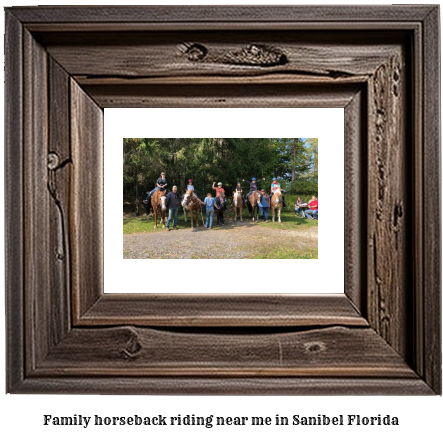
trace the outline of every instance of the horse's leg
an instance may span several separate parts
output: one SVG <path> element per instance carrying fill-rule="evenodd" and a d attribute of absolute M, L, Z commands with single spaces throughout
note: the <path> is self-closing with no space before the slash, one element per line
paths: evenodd
<path fill-rule="evenodd" d="M 191 221 L 191 225 L 192 229 L 194 227 L 193 222 L 193 210 L 194 209 L 190 208 L 190 215 Z"/>
<path fill-rule="evenodd" d="M 158 211 L 157 213 L 157 208 L 154 208 L 154 210 L 155 224 L 154 228 L 157 228 L 157 217 Z"/>
<path fill-rule="evenodd" d="M 275 208 L 274 207 L 270 208 L 272 209 L 272 220 L 274 223 L 275 219 Z"/>
<path fill-rule="evenodd" d="M 242 222 L 243 221 L 242 214 L 243 209 L 241 206 L 239 213 L 240 217 L 240 221 Z"/>
<path fill-rule="evenodd" d="M 199 213 L 199 209 L 196 209 L 196 226 L 198 229 L 199 225 L 198 220 Z"/>
<path fill-rule="evenodd" d="M 279 208 L 278 213 L 278 222 L 281 223 L 281 208 Z"/>

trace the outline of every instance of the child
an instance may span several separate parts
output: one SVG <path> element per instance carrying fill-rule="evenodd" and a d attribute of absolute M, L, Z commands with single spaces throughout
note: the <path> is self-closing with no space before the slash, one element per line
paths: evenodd
<path fill-rule="evenodd" d="M 216 199 L 215 206 L 217 217 L 217 225 L 224 225 L 224 211 L 226 202 L 224 193 L 221 193 Z"/>
<path fill-rule="evenodd" d="M 258 190 L 257 183 L 257 181 L 255 177 L 253 177 L 251 181 L 251 182 L 243 180 L 243 182 L 246 182 L 250 184 L 250 190 L 246 197 L 249 203 L 249 197 L 254 191 Z M 265 181 L 265 178 L 261 179 L 264 181 Z"/>
<path fill-rule="evenodd" d="M 279 189 L 282 194 L 283 206 L 284 207 L 286 207 L 285 198 L 282 190 L 279 183 L 278 182 L 276 177 L 274 177 L 272 181 L 271 187 L 271 191 L 270 200 L 272 200 L 272 197 L 275 191 Z"/>
<path fill-rule="evenodd" d="M 193 184 L 193 180 L 191 179 L 188 180 L 187 191 L 192 191 L 200 202 L 201 202 L 197 193 L 194 188 Z"/>
<path fill-rule="evenodd" d="M 239 182 L 237 182 L 237 186 L 234 189 L 233 194 L 231 198 L 231 204 L 233 204 L 234 198 L 234 193 L 236 192 L 241 194 L 243 193 L 243 188 L 242 190 L 241 183 Z M 245 200 L 242 194 L 242 198 L 244 204 L 245 204 Z"/>
<path fill-rule="evenodd" d="M 206 205 L 206 213 L 207 215 L 205 227 L 208 228 L 208 222 L 209 224 L 209 228 L 212 229 L 213 227 L 213 223 L 214 209 L 215 199 L 213 198 L 212 197 L 211 193 L 207 193 L 207 196 L 202 203 L 202 204 Z"/>
<path fill-rule="evenodd" d="M 221 182 L 218 183 L 218 187 L 215 187 L 215 182 L 214 180 L 212 187 L 212 189 L 215 189 L 216 193 L 216 197 L 218 197 L 222 192 L 224 195 L 225 191 L 223 187 Z"/>

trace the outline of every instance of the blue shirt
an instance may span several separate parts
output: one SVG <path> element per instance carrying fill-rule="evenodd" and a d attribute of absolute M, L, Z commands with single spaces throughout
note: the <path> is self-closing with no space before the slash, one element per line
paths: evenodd
<path fill-rule="evenodd" d="M 205 205 L 206 203 L 206 211 L 209 211 L 214 210 L 214 205 L 216 201 L 216 199 L 215 198 L 211 198 L 207 197 L 204 200 Z"/>
<path fill-rule="evenodd" d="M 260 201 L 259 206 L 262 207 L 268 207 L 269 205 L 268 201 L 265 197 L 265 196 L 262 195 Z"/>

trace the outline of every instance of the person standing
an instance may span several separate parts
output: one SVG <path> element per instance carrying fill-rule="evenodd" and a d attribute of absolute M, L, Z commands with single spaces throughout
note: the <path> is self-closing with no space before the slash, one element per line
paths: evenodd
<path fill-rule="evenodd" d="M 212 198 L 212 194 L 207 192 L 207 196 L 202 203 L 202 204 L 206 205 L 206 214 L 207 214 L 205 227 L 208 228 L 208 224 L 210 229 L 214 228 L 213 227 L 214 206 L 215 202 L 215 198 Z"/>
<path fill-rule="evenodd" d="M 313 219 L 318 220 L 318 201 L 316 197 L 314 196 L 312 196 L 312 198 L 310 202 L 308 203 L 309 209 L 305 211 L 305 213 L 308 219 L 315 220 Z M 312 217 L 311 215 L 312 213 Z"/>
<path fill-rule="evenodd" d="M 173 218 L 173 229 L 175 230 L 177 229 L 178 213 L 178 208 L 180 203 L 182 199 L 181 195 L 177 191 L 177 186 L 173 186 L 172 191 L 167 194 L 166 201 L 169 211 L 167 223 L 166 227 L 170 232 L 169 224 Z"/>
<path fill-rule="evenodd" d="M 216 199 L 215 205 L 214 206 L 216 210 L 217 216 L 217 225 L 224 225 L 224 213 L 225 205 L 226 203 L 224 194 L 222 192 Z"/>
<path fill-rule="evenodd" d="M 261 216 L 262 214 L 262 219 L 266 222 L 268 222 L 268 218 L 269 204 L 270 201 L 269 197 L 266 192 L 264 188 L 261 191 L 261 196 L 259 205 Z"/>

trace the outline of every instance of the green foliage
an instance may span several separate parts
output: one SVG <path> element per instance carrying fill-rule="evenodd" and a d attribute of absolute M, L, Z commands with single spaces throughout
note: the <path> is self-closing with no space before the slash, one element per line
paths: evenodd
<path fill-rule="evenodd" d="M 312 181 L 312 179 L 308 178 L 299 178 L 298 180 L 290 184 L 287 188 L 287 192 L 296 197 L 301 197 L 306 203 L 310 200 L 312 196 L 318 197 L 318 185 L 316 181 Z"/>
<path fill-rule="evenodd" d="M 312 171 L 315 155 L 312 150 L 315 138 L 309 143 L 300 138 L 292 139 L 257 138 L 124 138 L 123 143 L 123 176 L 124 194 L 142 198 L 148 190 L 153 189 L 161 172 L 165 170 L 169 183 L 169 189 L 176 184 L 180 193 L 184 192 L 189 178 L 194 179 L 194 185 L 199 195 L 203 197 L 209 192 L 213 193 L 212 184 L 221 181 L 228 195 L 232 193 L 237 181 L 246 180 L 256 177 L 258 181 L 265 179 L 263 185 L 269 193 L 272 177 L 277 176 L 279 181 L 289 183 L 290 193 L 299 193 L 298 185 L 313 193 L 318 192 L 312 189 L 316 183 L 316 176 L 313 180 Z M 310 176 L 312 185 L 306 186 L 305 181 Z M 243 183 L 243 188 L 248 189 L 247 184 Z"/>

